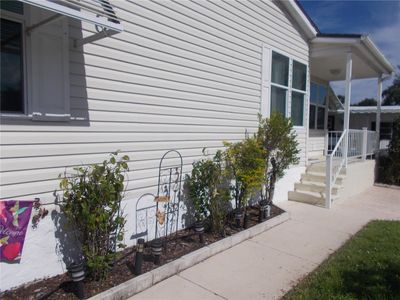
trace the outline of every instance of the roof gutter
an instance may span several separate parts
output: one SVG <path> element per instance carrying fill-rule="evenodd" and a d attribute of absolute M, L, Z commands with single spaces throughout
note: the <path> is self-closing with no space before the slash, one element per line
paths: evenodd
<path fill-rule="evenodd" d="M 388 72 L 386 73 L 390 74 L 389 77 L 395 73 L 395 69 L 392 65 L 386 58 L 379 50 L 377 47 L 369 37 L 368 35 L 363 35 L 361 38 L 361 42 L 366 46 L 375 57 L 385 68 Z"/>
<path fill-rule="evenodd" d="M 308 39 L 311 40 L 315 38 L 319 32 L 315 25 L 311 22 L 309 18 L 300 5 L 297 1 L 293 0 L 289 0 L 285 1 L 279 1 L 279 3 L 283 5 L 301 28 L 305 33 Z"/>

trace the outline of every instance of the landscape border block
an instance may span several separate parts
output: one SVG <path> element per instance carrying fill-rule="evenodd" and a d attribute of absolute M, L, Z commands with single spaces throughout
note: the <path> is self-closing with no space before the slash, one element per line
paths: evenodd
<path fill-rule="evenodd" d="M 290 219 L 289 212 L 285 212 L 273 218 L 218 241 L 194 251 L 142 275 L 133 278 L 121 284 L 89 298 L 91 300 L 98 300 L 102 299 L 113 300 L 123 300 L 128 298 L 151 287 L 152 286 L 178 273 L 203 261 L 212 256 L 228 249 L 267 230 L 268 230 Z"/>

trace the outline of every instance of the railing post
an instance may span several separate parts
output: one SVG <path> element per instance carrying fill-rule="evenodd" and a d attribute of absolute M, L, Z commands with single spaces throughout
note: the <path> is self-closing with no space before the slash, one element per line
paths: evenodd
<path fill-rule="evenodd" d="M 332 162 L 331 158 L 332 156 L 331 155 L 327 155 L 326 158 L 326 182 L 325 201 L 325 207 L 329 209 L 331 208 L 331 188 L 332 168 L 331 164 Z"/>
<path fill-rule="evenodd" d="M 329 151 L 328 147 L 329 143 L 329 131 L 327 130 L 325 130 L 325 141 L 324 139 L 325 145 L 325 150 L 324 155 L 327 156 L 329 152 L 327 151 Z"/>
<path fill-rule="evenodd" d="M 368 139 L 368 134 L 367 127 L 363 127 L 362 130 L 363 130 L 362 141 L 362 160 L 366 160 L 367 149 Z"/>

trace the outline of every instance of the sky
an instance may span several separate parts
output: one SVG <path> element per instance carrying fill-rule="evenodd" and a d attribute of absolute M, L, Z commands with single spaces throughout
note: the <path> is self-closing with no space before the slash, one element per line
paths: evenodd
<path fill-rule="evenodd" d="M 378 1 L 358 0 L 360 1 L 310 0 L 300 0 L 300 3 L 322 33 L 359 33 L 368 34 L 376 45 L 391 63 L 394 66 L 400 65 L 400 0 L 389 1 L 385 0 Z M 377 98 L 377 79 L 352 80 L 352 95 L 351 103 L 356 103 L 365 98 Z M 333 83 L 332 86 L 336 93 L 344 95 L 344 82 Z M 384 84 L 384 88 L 391 84 L 393 80 L 389 78 Z"/>

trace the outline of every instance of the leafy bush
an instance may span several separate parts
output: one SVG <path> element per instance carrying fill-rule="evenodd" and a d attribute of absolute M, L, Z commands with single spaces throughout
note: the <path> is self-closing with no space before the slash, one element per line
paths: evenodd
<path fill-rule="evenodd" d="M 211 229 L 215 232 L 222 232 L 226 217 L 226 204 L 229 199 L 229 195 L 226 188 L 224 188 L 223 183 L 224 180 L 222 162 L 222 151 L 218 151 L 212 159 L 206 158 L 200 160 L 193 163 L 193 167 L 191 175 L 186 175 L 185 179 L 188 190 L 189 196 L 194 205 L 195 211 L 195 217 L 197 221 L 202 221 L 209 217 L 211 222 Z M 204 148 L 202 153 L 205 154 Z"/>
<path fill-rule="evenodd" d="M 393 133 L 392 138 L 389 144 L 388 152 L 388 156 L 379 155 L 378 166 L 379 173 L 378 176 L 378 181 L 388 184 L 393 185 L 400 185 L 400 117 L 393 123 Z"/>
<path fill-rule="evenodd" d="M 264 178 L 266 179 L 265 186 L 266 193 L 263 197 L 270 205 L 272 202 L 276 181 L 284 176 L 284 172 L 290 165 L 299 163 L 298 153 L 299 154 L 298 144 L 291 120 L 284 117 L 279 113 L 273 113 L 269 119 L 264 119 L 260 118 L 257 136 L 258 141 L 262 146 L 265 165 L 265 174 Z"/>
<path fill-rule="evenodd" d="M 123 241 L 123 228 L 125 223 L 125 219 L 121 214 L 120 207 L 124 186 L 124 173 L 128 171 L 127 161 L 129 160 L 129 156 L 123 156 L 121 159 L 117 160 L 118 153 L 112 153 L 109 159 L 98 165 L 84 166 L 74 168 L 76 174 L 68 176 L 60 174 L 60 188 L 64 190 L 63 196 L 64 202 L 61 208 L 68 221 L 78 232 L 80 242 L 82 246 L 82 253 L 86 261 L 89 275 L 96 279 L 100 279 L 106 276 L 115 257 L 117 247 L 124 247 Z"/>
<path fill-rule="evenodd" d="M 240 209 L 245 208 L 250 197 L 260 190 L 264 181 L 265 167 L 263 151 L 259 143 L 255 137 L 252 137 L 236 143 L 224 143 L 227 148 L 225 154 L 227 165 L 226 172 L 229 178 L 233 179 L 233 183 L 231 184 L 231 188 L 235 201 L 236 209 Z"/>

